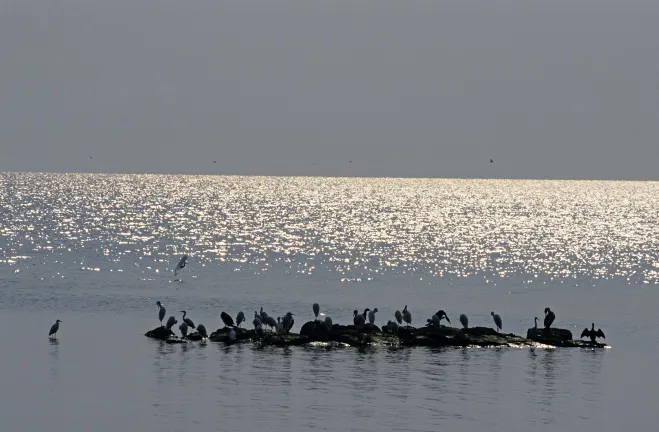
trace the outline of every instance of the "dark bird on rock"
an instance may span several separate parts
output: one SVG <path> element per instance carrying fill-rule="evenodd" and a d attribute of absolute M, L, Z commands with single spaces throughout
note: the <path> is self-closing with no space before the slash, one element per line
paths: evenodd
<path fill-rule="evenodd" d="M 221 318 L 226 327 L 232 327 L 234 326 L 234 322 L 231 316 L 225 312 L 221 312 Z"/>
<path fill-rule="evenodd" d="M 592 326 L 590 330 L 586 328 L 585 328 L 581 334 L 581 339 L 585 336 L 590 338 L 591 342 L 595 342 L 597 337 L 604 338 L 606 337 L 600 328 L 596 332 L 594 328 L 594 323 L 592 323 Z"/>
<path fill-rule="evenodd" d="M 555 314 L 548 307 L 543 311 L 545 312 L 544 325 L 547 330 L 550 328 L 555 319 Z"/>
<path fill-rule="evenodd" d="M 186 318 L 187 311 L 179 311 L 184 314 L 182 319 L 187 325 L 189 327 L 193 329 L 195 329 L 195 325 L 193 321 L 189 318 Z"/>

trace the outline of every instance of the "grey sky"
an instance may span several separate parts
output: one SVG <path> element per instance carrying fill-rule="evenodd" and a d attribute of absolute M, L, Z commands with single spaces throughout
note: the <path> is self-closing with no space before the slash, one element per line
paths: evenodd
<path fill-rule="evenodd" d="M 450 1 L 354 0 L 350 1 L 92 0 L 0 0 L 0 170 L 278 174 L 659 179 L 659 4 L 648 1 L 593 0 L 569 1 Z"/>

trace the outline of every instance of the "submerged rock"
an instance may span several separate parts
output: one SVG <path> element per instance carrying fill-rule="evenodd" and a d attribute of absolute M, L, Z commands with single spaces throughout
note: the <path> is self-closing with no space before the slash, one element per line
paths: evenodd
<path fill-rule="evenodd" d="M 147 337 L 156 339 L 166 341 L 171 338 L 175 338 L 177 337 L 171 330 L 164 327 L 158 327 L 154 329 L 149 331 L 144 335 Z"/>

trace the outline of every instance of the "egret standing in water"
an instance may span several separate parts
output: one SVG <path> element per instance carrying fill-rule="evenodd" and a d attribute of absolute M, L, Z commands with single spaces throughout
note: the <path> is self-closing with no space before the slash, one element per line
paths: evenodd
<path fill-rule="evenodd" d="M 62 322 L 61 320 L 57 319 L 56 321 L 51 327 L 49 331 L 49 338 L 51 338 L 51 337 L 56 339 L 56 333 L 58 332 L 59 328 L 59 323 Z"/>
<path fill-rule="evenodd" d="M 374 308 L 373 310 L 369 312 L 368 316 L 369 322 L 370 324 L 374 324 L 375 318 L 375 313 L 379 312 L 378 311 L 378 308 Z"/>
<path fill-rule="evenodd" d="M 245 316 L 243 312 L 241 311 L 239 311 L 238 315 L 237 313 L 236 322 L 237 326 L 240 327 L 241 323 L 245 321 Z"/>
<path fill-rule="evenodd" d="M 403 315 L 403 319 L 407 324 L 407 326 L 408 328 L 412 321 L 411 313 L 407 310 L 407 305 L 405 305 L 405 307 L 402 313 Z"/>
<path fill-rule="evenodd" d="M 403 321 L 402 313 L 398 310 L 396 310 L 395 313 L 395 317 L 398 324 L 399 325 L 401 325 Z"/>
<path fill-rule="evenodd" d="M 548 331 L 549 330 L 552 323 L 554 322 L 555 318 L 555 314 L 547 306 L 544 311 L 545 315 L 544 322 L 545 329 Z"/>
<path fill-rule="evenodd" d="M 181 333 L 183 338 L 185 338 L 187 335 L 188 329 L 188 325 L 185 323 L 187 322 L 182 322 L 179 327 L 179 329 Z"/>
<path fill-rule="evenodd" d="M 162 305 L 160 301 L 156 301 L 158 302 L 156 303 L 159 308 L 159 315 L 158 313 L 160 324 L 161 322 L 161 327 L 163 326 L 162 321 L 164 320 L 166 313 L 166 308 Z"/>
<path fill-rule="evenodd" d="M 502 321 L 501 317 L 497 314 L 494 313 L 494 311 L 492 311 L 491 314 L 494 320 L 495 324 L 497 328 L 497 333 L 499 329 L 502 329 Z"/>
<path fill-rule="evenodd" d="M 313 312 L 317 321 L 319 313 L 320 312 L 319 308 L 319 304 L 318 303 L 314 303 L 312 307 L 313 308 Z"/>
<path fill-rule="evenodd" d="M 468 327 L 468 318 L 465 314 L 461 314 L 459 318 L 460 321 L 463 326 L 464 329 L 467 329 Z"/>
<path fill-rule="evenodd" d="M 174 271 L 175 276 L 177 275 L 178 271 L 182 269 L 186 266 L 187 262 L 188 255 L 186 254 L 184 254 L 179 261 Z"/>
<path fill-rule="evenodd" d="M 193 329 L 195 329 L 195 325 L 193 321 L 189 318 L 186 318 L 186 316 L 187 312 L 183 310 L 184 311 L 180 311 L 183 315 L 183 319 L 182 317 L 183 322 L 185 322 L 187 326 Z"/>

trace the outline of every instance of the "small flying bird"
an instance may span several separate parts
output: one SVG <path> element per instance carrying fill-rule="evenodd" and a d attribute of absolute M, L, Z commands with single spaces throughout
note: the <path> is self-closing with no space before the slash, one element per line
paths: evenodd
<path fill-rule="evenodd" d="M 499 329 L 502 329 L 502 320 L 500 316 L 492 311 L 491 314 L 494 320 L 495 324 L 497 328 L 497 333 Z"/>
<path fill-rule="evenodd" d="M 184 254 L 179 261 L 174 271 L 175 275 L 176 276 L 179 270 L 183 269 L 186 266 L 187 262 L 188 255 L 186 254 Z"/>
<path fill-rule="evenodd" d="M 225 326 L 225 328 L 228 327 L 233 327 L 234 325 L 234 323 L 232 317 L 228 314 L 226 312 L 222 311 L 220 315 L 223 322 Z"/>
<path fill-rule="evenodd" d="M 401 325 L 403 321 L 402 314 L 399 310 L 396 310 L 395 313 L 395 317 L 398 324 Z"/>
<path fill-rule="evenodd" d="M 464 329 L 468 329 L 468 318 L 465 314 L 461 314 L 459 318 L 460 321 L 463 326 Z"/>
<path fill-rule="evenodd" d="M 185 322 L 187 326 L 193 329 L 195 329 L 195 325 L 193 321 L 189 318 L 186 318 L 187 311 L 180 311 L 183 315 L 183 319 L 182 317 L 183 322 Z"/>
<path fill-rule="evenodd" d="M 407 310 L 407 305 L 405 305 L 405 307 L 403 311 L 403 319 L 407 324 L 408 328 L 412 321 L 411 313 Z"/>
<path fill-rule="evenodd" d="M 160 301 L 156 301 L 158 302 L 156 303 L 159 309 L 159 315 L 158 313 L 160 324 L 161 322 L 161 327 L 163 326 L 162 322 L 165 317 L 166 313 L 166 308 L 162 305 Z"/>
<path fill-rule="evenodd" d="M 314 303 L 312 306 L 315 317 L 317 320 L 319 313 L 319 305 L 318 303 Z"/>
<path fill-rule="evenodd" d="M 179 327 L 179 329 L 181 333 L 183 338 L 185 338 L 187 335 L 188 329 L 188 325 L 185 323 L 187 322 L 182 322 Z"/>
<path fill-rule="evenodd" d="M 369 312 L 368 317 L 369 322 L 370 324 L 374 324 L 375 318 L 375 313 L 379 312 L 378 311 L 378 308 L 374 308 L 373 310 Z"/>
<path fill-rule="evenodd" d="M 239 311 L 238 315 L 237 313 L 236 322 L 237 326 L 240 327 L 241 323 L 245 321 L 245 316 L 243 312 L 241 311 Z"/>
<path fill-rule="evenodd" d="M 204 325 L 203 324 L 199 324 L 197 327 L 197 330 L 202 337 L 207 338 L 208 338 L 207 331 Z"/>
<path fill-rule="evenodd" d="M 605 338 L 605 336 L 601 329 L 598 329 L 596 332 L 594 328 L 594 323 L 592 323 L 592 326 L 590 330 L 587 328 L 584 329 L 580 337 L 582 338 L 585 336 L 590 338 L 592 343 L 596 342 L 596 338 L 600 337 L 601 338 Z"/>
<path fill-rule="evenodd" d="M 172 327 L 178 322 L 174 316 L 170 316 L 166 324 L 166 326 L 167 330 L 171 330 Z"/>
<path fill-rule="evenodd" d="M 548 330 L 555 319 L 555 314 L 547 306 L 544 311 L 545 315 L 544 322 L 545 329 Z"/>
<path fill-rule="evenodd" d="M 58 332 L 59 328 L 59 323 L 62 322 L 61 320 L 57 319 L 56 321 L 51 327 L 49 331 L 49 338 L 51 338 L 51 337 L 56 339 L 56 333 Z"/>

